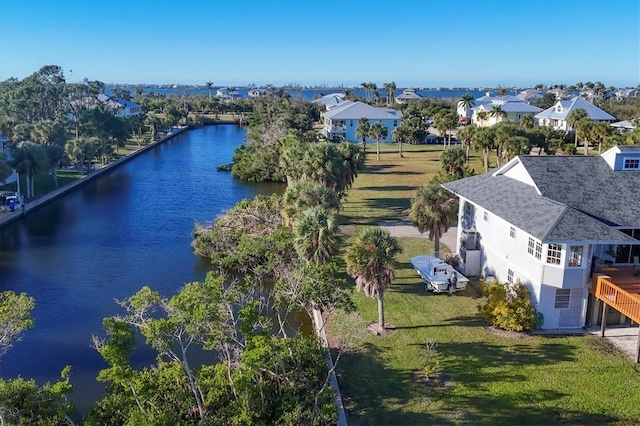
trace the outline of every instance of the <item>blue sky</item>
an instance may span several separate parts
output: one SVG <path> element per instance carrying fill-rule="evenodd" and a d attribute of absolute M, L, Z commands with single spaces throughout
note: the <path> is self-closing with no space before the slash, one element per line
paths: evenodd
<path fill-rule="evenodd" d="M 607 86 L 636 86 L 640 81 L 640 1 L 636 0 L 394 0 L 334 1 L 308 0 L 156 0 L 0 0 L 0 81 L 12 77 L 22 79 L 45 65 L 60 65 L 69 81 L 76 82 L 85 77 L 107 83 L 203 84 L 211 80 L 215 85 L 282 84 L 359 86 L 362 82 L 396 82 L 398 87 L 517 86 L 601 81 Z"/>

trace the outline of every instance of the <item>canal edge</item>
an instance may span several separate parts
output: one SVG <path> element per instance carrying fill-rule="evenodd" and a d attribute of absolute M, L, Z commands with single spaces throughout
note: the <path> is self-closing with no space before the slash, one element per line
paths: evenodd
<path fill-rule="evenodd" d="M 19 211 L 8 213 L 4 213 L 0 218 L 0 229 L 48 203 L 103 175 L 128 162 L 140 155 L 185 131 L 190 129 L 185 126 L 178 129 L 163 138 L 149 144 L 97 170 L 73 182 L 67 184 L 29 202 Z"/>

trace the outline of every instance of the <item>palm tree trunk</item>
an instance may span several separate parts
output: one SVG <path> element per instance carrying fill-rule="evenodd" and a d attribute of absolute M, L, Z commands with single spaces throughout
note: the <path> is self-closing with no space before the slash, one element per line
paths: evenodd
<path fill-rule="evenodd" d="M 589 142 L 587 138 L 584 138 L 583 141 L 584 151 L 584 155 L 588 155 L 588 152 Z"/>
<path fill-rule="evenodd" d="M 402 145 L 402 140 L 399 140 L 399 155 L 402 159 L 403 156 Z"/>
<path fill-rule="evenodd" d="M 489 165 L 489 149 L 485 147 L 484 149 L 483 147 L 483 157 L 485 169 L 485 173 L 489 172 L 488 171 Z"/>
<path fill-rule="evenodd" d="M 434 256 L 437 258 L 439 258 L 440 248 L 440 237 L 438 232 L 434 233 Z"/>
<path fill-rule="evenodd" d="M 379 143 L 379 139 L 376 139 L 377 158 L 377 161 L 380 161 L 380 154 Z"/>
<path fill-rule="evenodd" d="M 378 292 L 378 313 L 379 319 L 378 323 L 380 331 L 384 330 L 385 328 L 384 306 L 384 300 L 383 298 L 384 292 L 379 289 Z"/>

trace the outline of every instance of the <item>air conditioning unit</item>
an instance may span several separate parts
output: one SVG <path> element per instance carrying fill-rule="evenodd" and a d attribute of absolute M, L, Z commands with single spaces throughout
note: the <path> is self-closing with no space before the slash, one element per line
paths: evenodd
<path fill-rule="evenodd" d="M 477 231 L 468 229 L 463 229 L 461 233 L 461 245 L 467 249 L 471 250 L 475 250 L 477 246 L 478 238 Z"/>

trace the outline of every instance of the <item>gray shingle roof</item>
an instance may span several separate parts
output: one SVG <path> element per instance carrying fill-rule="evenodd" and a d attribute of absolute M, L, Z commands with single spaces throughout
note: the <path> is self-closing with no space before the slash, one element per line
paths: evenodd
<path fill-rule="evenodd" d="M 521 156 L 520 159 L 543 196 L 556 200 L 590 215 L 619 226 L 629 226 L 636 227 L 640 226 L 640 171 L 613 171 L 601 156 L 575 156 Z"/>
<path fill-rule="evenodd" d="M 560 160 L 558 163 L 551 161 L 549 170 L 556 170 L 563 159 L 583 157 L 524 156 L 519 158 L 527 168 L 531 167 L 531 176 L 539 187 L 542 195 L 538 193 L 535 187 L 506 176 L 487 173 L 451 182 L 445 183 L 444 187 L 478 205 L 542 241 L 549 242 L 583 241 L 618 242 L 630 242 L 635 240 L 592 216 L 601 217 L 593 213 L 599 210 L 610 210 L 606 207 L 598 209 L 594 206 L 602 202 L 606 203 L 618 193 L 613 190 L 605 190 L 603 186 L 599 186 L 598 195 L 591 192 L 599 184 L 603 184 L 602 179 L 593 184 L 582 185 L 585 180 L 582 172 L 587 170 L 589 161 L 584 162 L 578 175 L 574 175 L 572 167 L 562 166 L 567 173 L 546 172 L 545 159 Z M 631 226 L 640 226 L 640 221 L 637 212 L 635 217 L 624 217 L 632 221 L 621 224 Z M 635 206 L 636 212 L 640 211 L 640 190 L 636 188 Z M 607 169 L 611 170 L 601 157 L 584 157 L 584 159 L 598 159 Z M 604 176 L 603 170 L 599 166 L 597 171 L 590 174 Z M 618 202 L 618 206 L 624 204 L 628 207 L 634 204 L 630 201 Z M 620 174 L 635 173 L 640 180 L 640 172 L 629 172 L 625 171 Z M 573 178 L 563 179 L 557 177 L 561 175 Z M 574 189 L 584 186 L 579 192 Z"/>
<path fill-rule="evenodd" d="M 337 119 L 345 120 L 352 119 L 356 120 L 362 117 L 365 117 L 369 119 L 402 119 L 403 116 L 401 111 L 388 108 L 377 108 L 358 101 L 344 106 L 339 105 L 339 106 L 331 110 L 321 113 L 324 117 L 332 120 Z"/>

